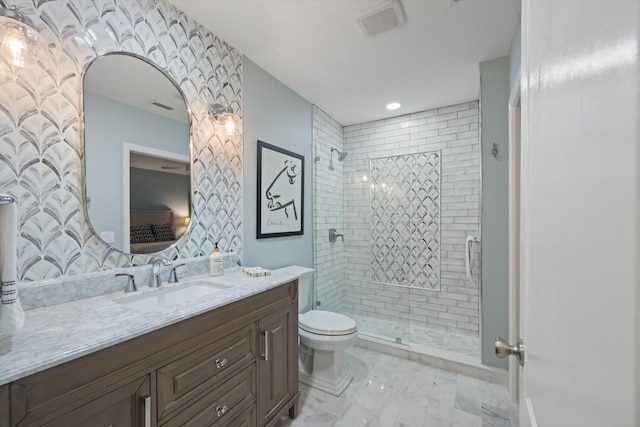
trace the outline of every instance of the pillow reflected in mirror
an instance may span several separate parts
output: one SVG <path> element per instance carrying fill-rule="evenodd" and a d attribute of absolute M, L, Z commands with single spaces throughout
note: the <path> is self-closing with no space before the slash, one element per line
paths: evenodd
<path fill-rule="evenodd" d="M 175 234 L 173 229 L 170 224 L 152 224 L 151 227 L 156 238 L 156 241 L 166 241 L 175 240 Z"/>
<path fill-rule="evenodd" d="M 130 241 L 132 244 L 147 243 L 156 241 L 156 237 L 152 228 L 150 224 L 144 225 L 135 225 L 130 227 Z"/>

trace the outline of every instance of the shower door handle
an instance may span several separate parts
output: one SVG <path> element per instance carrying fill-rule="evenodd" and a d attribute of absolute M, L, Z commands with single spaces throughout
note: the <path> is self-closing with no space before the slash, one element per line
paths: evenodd
<path fill-rule="evenodd" d="M 512 346 L 501 337 L 496 338 L 494 343 L 495 353 L 498 358 L 503 358 L 512 355 L 516 357 L 519 361 L 520 366 L 524 366 L 524 362 L 525 350 L 523 340 L 519 339 L 516 345 Z"/>

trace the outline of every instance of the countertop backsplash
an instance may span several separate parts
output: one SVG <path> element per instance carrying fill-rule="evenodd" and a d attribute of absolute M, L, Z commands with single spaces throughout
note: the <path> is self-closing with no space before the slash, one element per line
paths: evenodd
<path fill-rule="evenodd" d="M 21 303 L 25 311 L 56 305 L 78 300 L 122 291 L 126 284 L 126 278 L 115 276 L 119 273 L 133 274 L 138 290 L 150 286 L 152 279 L 152 266 L 148 264 L 139 266 L 119 268 L 39 281 L 18 283 L 18 292 Z M 193 276 L 208 273 L 209 256 L 172 261 L 171 266 L 161 266 L 160 275 L 163 284 L 170 280 L 173 265 L 185 264 L 176 270 L 179 280 Z M 237 267 L 238 256 L 236 252 L 223 253 L 225 270 Z"/>

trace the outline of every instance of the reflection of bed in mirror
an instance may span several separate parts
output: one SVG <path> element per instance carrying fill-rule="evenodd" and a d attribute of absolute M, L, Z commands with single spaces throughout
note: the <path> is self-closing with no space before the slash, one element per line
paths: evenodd
<path fill-rule="evenodd" d="M 157 252 L 161 251 L 176 242 L 173 211 L 168 209 L 130 209 L 130 253 L 144 254 Z"/>

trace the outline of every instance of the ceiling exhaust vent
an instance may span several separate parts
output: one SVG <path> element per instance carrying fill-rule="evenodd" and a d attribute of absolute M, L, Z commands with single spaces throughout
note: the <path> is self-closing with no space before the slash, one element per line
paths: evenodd
<path fill-rule="evenodd" d="M 361 15 L 357 20 L 361 28 L 367 37 L 373 37 L 393 29 L 403 26 L 406 21 L 405 15 L 401 4 L 399 0 L 388 0 L 378 5 Z"/>
<path fill-rule="evenodd" d="M 157 101 L 151 101 L 151 104 L 160 108 L 171 111 L 172 110 L 175 108 Z"/>

